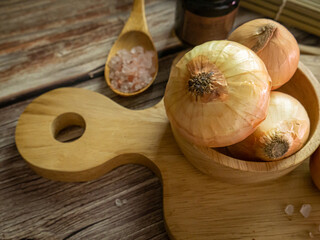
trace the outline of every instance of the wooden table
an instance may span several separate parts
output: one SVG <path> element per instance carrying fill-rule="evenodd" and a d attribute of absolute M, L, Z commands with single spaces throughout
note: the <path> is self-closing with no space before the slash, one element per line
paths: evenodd
<path fill-rule="evenodd" d="M 132 0 L 95 0 L 89 1 L 55 0 L 30 1 L 4 0 L 0 2 L 0 176 L 0 239 L 168 239 L 163 219 L 162 204 L 162 189 L 160 180 L 146 167 L 135 165 L 126 165 L 116 169 L 97 180 L 84 183 L 66 183 L 50 181 L 35 174 L 22 159 L 15 146 L 14 133 L 17 121 L 26 106 L 37 96 L 52 89 L 65 86 L 89 89 L 104 94 L 119 104 L 132 109 L 141 109 L 149 107 L 160 101 L 164 92 L 172 60 L 184 47 L 173 33 L 175 0 L 146 0 L 146 12 L 148 25 L 159 55 L 159 73 L 153 86 L 141 95 L 130 98 L 118 97 L 108 88 L 104 80 L 103 71 L 108 52 L 120 32 L 132 6 Z M 320 80 L 320 56 L 302 55 L 301 60 Z M 305 33 L 291 28 L 299 43 L 316 46 L 320 46 L 320 38 Z M 236 21 L 235 26 L 249 20 L 261 16 L 240 8 Z"/>

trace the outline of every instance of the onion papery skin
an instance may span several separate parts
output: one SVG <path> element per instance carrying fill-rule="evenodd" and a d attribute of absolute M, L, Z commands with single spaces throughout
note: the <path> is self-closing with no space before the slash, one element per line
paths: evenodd
<path fill-rule="evenodd" d="M 234 41 L 242 44 L 253 50 L 264 62 L 272 80 L 272 91 L 280 87 L 291 79 L 298 66 L 300 56 L 300 52 L 298 44 L 295 38 L 284 26 L 277 22 L 269 19 L 255 19 L 244 24 L 235 29 L 228 38 L 228 40 Z"/>
<path fill-rule="evenodd" d="M 307 113 L 304 107 L 298 100 L 287 94 L 280 92 L 272 91 L 270 97 L 270 103 L 267 117 L 259 126 L 256 131 L 244 140 L 234 145 L 228 147 L 228 149 L 234 157 L 245 160 L 257 161 L 261 160 L 266 161 L 276 161 L 288 157 L 296 152 L 303 147 L 308 138 L 310 130 L 310 121 Z"/>
<path fill-rule="evenodd" d="M 266 117 L 269 101 L 271 85 L 271 80 L 263 62 L 255 53 L 246 47 L 238 43 L 225 40 L 208 42 L 194 48 L 183 56 L 171 70 L 170 76 L 165 90 L 164 101 L 166 112 L 172 126 L 188 141 L 196 145 L 211 147 L 222 147 L 230 145 L 240 141 L 249 136 Z M 200 96 L 190 91 L 190 80 L 194 73 L 211 72 L 219 78 L 215 83 L 218 90 L 212 94 L 204 94 Z M 190 69 L 194 69 L 193 73 Z"/>

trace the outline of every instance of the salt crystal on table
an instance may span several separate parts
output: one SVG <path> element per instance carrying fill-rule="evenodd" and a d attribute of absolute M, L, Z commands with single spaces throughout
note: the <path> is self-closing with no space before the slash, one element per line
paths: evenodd
<path fill-rule="evenodd" d="M 306 218 L 308 218 L 311 212 L 311 208 L 312 209 L 310 204 L 304 204 L 301 206 L 300 213 Z"/>
<path fill-rule="evenodd" d="M 310 238 L 314 238 L 314 234 L 311 232 L 309 232 L 309 236 Z"/>
<path fill-rule="evenodd" d="M 122 201 L 120 199 L 116 199 L 115 202 L 116 206 L 118 207 L 122 206 Z"/>
<path fill-rule="evenodd" d="M 292 204 L 288 204 L 290 205 L 287 205 L 285 209 L 285 213 L 290 216 L 293 215 L 294 211 L 294 206 Z"/>

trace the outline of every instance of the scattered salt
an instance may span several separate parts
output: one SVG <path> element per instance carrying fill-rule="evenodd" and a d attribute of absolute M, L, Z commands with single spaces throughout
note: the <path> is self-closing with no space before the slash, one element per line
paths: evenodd
<path fill-rule="evenodd" d="M 121 200 L 120 199 L 116 199 L 115 201 L 115 205 L 118 207 L 122 206 L 123 204 Z"/>
<path fill-rule="evenodd" d="M 312 209 L 310 204 L 304 204 L 301 206 L 300 213 L 306 218 L 308 218 L 311 212 L 311 208 Z"/>
<path fill-rule="evenodd" d="M 311 232 L 309 232 L 309 236 L 310 238 L 314 238 L 314 234 Z"/>
<path fill-rule="evenodd" d="M 121 201 L 120 199 L 116 199 L 115 202 L 115 204 L 117 207 L 121 207 L 122 205 L 127 203 L 127 200 L 125 199 Z"/>
<path fill-rule="evenodd" d="M 285 209 L 285 213 L 290 216 L 292 216 L 294 212 L 294 206 L 292 204 L 288 204 L 290 205 L 287 205 Z"/>
<path fill-rule="evenodd" d="M 153 78 L 152 76 L 155 71 L 155 67 L 153 64 L 153 59 L 156 54 L 152 51 L 145 51 L 143 47 L 139 46 L 136 46 L 129 51 L 125 49 L 122 49 L 117 52 L 116 55 L 111 58 L 108 64 L 110 70 L 109 73 L 110 82 L 112 87 L 122 92 L 134 92 L 139 90 L 147 86 L 151 82 Z"/>

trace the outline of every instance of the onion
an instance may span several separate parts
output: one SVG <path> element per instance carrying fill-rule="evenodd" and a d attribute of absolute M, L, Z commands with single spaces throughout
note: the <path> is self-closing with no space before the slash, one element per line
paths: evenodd
<path fill-rule="evenodd" d="M 185 139 L 194 144 L 209 147 L 221 147 L 230 145 L 240 141 L 249 136 L 266 117 L 270 94 L 271 84 L 270 78 L 263 62 L 253 51 L 242 45 L 234 42 L 224 40 L 222 41 L 214 41 L 205 43 L 194 48 L 183 56 L 176 65 L 172 67 L 164 97 L 164 101 L 166 112 L 171 124 Z"/>
<path fill-rule="evenodd" d="M 235 29 L 228 38 L 228 40 L 235 41 L 244 45 L 251 49 L 262 59 L 266 66 L 272 81 L 272 90 L 277 89 L 278 88 L 291 79 L 297 68 L 299 60 L 300 54 L 299 48 L 296 40 L 292 34 L 282 25 L 272 20 L 266 19 L 255 19 L 244 24 Z"/>
<path fill-rule="evenodd" d="M 311 176 L 316 187 L 320 190 L 320 147 L 318 147 L 318 149 L 311 155 L 310 160 L 310 170 Z M 319 227 L 319 232 L 320 230 L 320 225 Z"/>
<path fill-rule="evenodd" d="M 272 91 L 270 97 L 270 101 L 267 118 L 261 123 L 254 133 L 244 140 L 234 145 L 228 147 L 229 151 L 238 158 L 246 160 L 260 160 L 271 161 L 285 158 L 298 151 L 305 143 L 308 137 L 310 129 L 310 123 L 308 115 L 306 111 L 299 101 L 287 94 L 280 92 Z"/>

